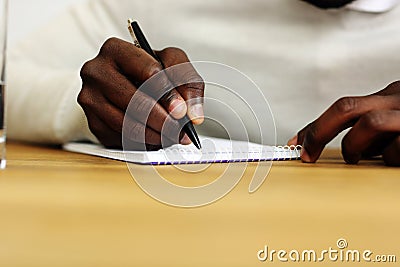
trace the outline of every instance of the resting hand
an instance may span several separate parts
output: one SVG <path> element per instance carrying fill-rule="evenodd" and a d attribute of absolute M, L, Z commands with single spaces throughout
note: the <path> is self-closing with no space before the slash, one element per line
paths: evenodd
<path fill-rule="evenodd" d="M 400 81 L 391 84 L 383 90 L 371 95 L 359 97 L 345 97 L 338 100 L 317 119 L 308 125 L 297 134 L 297 136 L 290 140 L 288 144 L 293 145 L 303 145 L 303 148 L 301 157 L 304 162 L 315 162 L 319 157 L 326 144 L 332 140 L 336 135 L 347 128 L 351 127 L 350 131 L 346 134 L 342 141 L 342 154 L 346 162 L 352 164 L 358 163 L 360 159 L 365 158 L 382 155 L 384 161 L 387 165 L 400 166 Z"/>
<path fill-rule="evenodd" d="M 143 50 L 136 47 L 131 43 L 115 38 L 111 38 L 104 43 L 96 57 L 84 64 L 81 70 L 81 76 L 83 83 L 81 91 L 78 97 L 78 102 L 82 107 L 88 120 L 89 128 L 102 144 L 108 147 L 122 147 L 122 127 L 124 123 L 124 134 L 128 133 L 131 149 L 157 149 L 161 148 L 161 137 L 170 144 L 179 142 L 185 144 L 191 143 L 188 137 L 180 132 L 181 127 L 177 120 L 187 114 L 194 124 L 200 124 L 203 120 L 203 113 L 202 100 L 204 89 L 204 84 L 200 76 L 190 64 L 185 64 L 185 69 L 178 72 L 171 72 L 175 77 L 169 77 L 164 73 L 160 73 L 163 69 L 162 65 Z M 165 68 L 190 61 L 182 50 L 175 48 L 167 48 L 161 51 L 155 51 Z M 147 92 L 137 90 L 145 81 L 157 74 L 156 85 Z M 172 90 L 171 78 L 184 84 Z M 159 90 L 171 90 L 166 96 L 160 99 L 156 97 L 165 94 Z M 124 114 L 129 104 L 130 113 L 128 118 L 124 120 Z M 134 101 L 130 102 L 135 94 Z"/>

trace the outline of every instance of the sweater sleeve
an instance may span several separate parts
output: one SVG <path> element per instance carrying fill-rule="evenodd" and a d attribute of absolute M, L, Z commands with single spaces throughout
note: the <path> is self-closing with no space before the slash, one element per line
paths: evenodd
<path fill-rule="evenodd" d="M 95 141 L 95 137 L 89 131 L 84 113 L 77 103 L 76 98 L 80 88 L 80 79 L 74 70 L 61 70 L 48 68 L 36 65 L 34 63 L 25 61 L 21 62 L 13 61 L 13 64 L 9 64 L 9 77 L 7 91 L 7 99 L 8 103 L 7 114 L 7 134 L 10 139 L 40 143 L 55 144 L 59 144 L 73 140 L 83 140 L 83 139 Z"/>
<path fill-rule="evenodd" d="M 8 137 L 11 139 L 42 143 L 61 144 L 68 141 L 85 139 L 96 141 L 95 137 L 89 131 L 83 110 L 77 103 L 77 96 L 81 88 L 79 73 L 81 66 L 88 60 L 96 56 L 101 46 L 108 37 L 116 37 L 131 40 L 126 27 L 128 18 L 133 17 L 141 22 L 149 32 L 155 32 L 153 28 L 156 24 L 154 18 L 155 11 L 169 5 L 169 1 L 157 0 L 140 1 L 136 0 L 119 0 L 117 5 L 114 0 L 91 0 L 78 3 L 66 10 L 55 19 L 26 37 L 19 43 L 9 47 L 7 100 L 8 104 L 7 117 L 7 127 Z M 157 42 L 158 35 L 154 34 L 152 41 Z"/>
<path fill-rule="evenodd" d="M 66 10 L 54 20 L 31 34 L 18 43 L 9 48 L 7 90 L 7 134 L 9 139 L 51 144 L 61 144 L 69 141 L 87 139 L 85 140 L 97 141 L 88 128 L 86 118 L 82 109 L 77 103 L 77 96 L 81 88 L 81 81 L 79 75 L 79 71 L 84 62 L 94 57 L 97 53 L 101 45 L 108 37 L 113 36 L 124 38 L 125 21 L 122 17 L 120 21 L 115 19 L 116 14 L 108 11 L 112 1 L 102 0 L 98 1 L 92 0 L 84 3 L 80 3 Z"/>

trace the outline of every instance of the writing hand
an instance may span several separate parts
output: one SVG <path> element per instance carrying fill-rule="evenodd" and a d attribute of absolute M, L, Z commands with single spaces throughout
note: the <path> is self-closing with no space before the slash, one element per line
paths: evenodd
<path fill-rule="evenodd" d="M 82 107 L 88 120 L 89 128 L 102 144 L 108 147 L 115 147 L 120 148 L 122 144 L 122 124 L 126 128 L 131 142 L 130 147 L 134 149 L 143 149 L 143 140 L 145 140 L 145 149 L 161 149 L 161 135 L 167 138 L 170 144 L 178 142 L 185 144 L 190 143 L 189 137 L 180 132 L 181 127 L 177 120 L 183 117 L 187 114 L 194 124 L 201 124 L 203 120 L 202 98 L 204 94 L 204 84 L 200 76 L 190 64 L 185 64 L 185 69 L 177 72 L 173 71 L 168 73 L 173 77 L 169 77 L 164 73 L 160 73 L 163 69 L 162 65 L 144 51 L 128 42 L 115 38 L 110 38 L 102 46 L 98 55 L 93 59 L 86 62 L 81 69 L 82 88 L 78 96 L 78 102 Z M 155 52 L 166 68 L 189 61 L 187 55 L 181 50 L 177 48 L 168 48 Z M 151 92 L 143 92 L 138 89 L 145 81 L 158 74 L 156 83 Z M 170 91 L 167 96 L 160 99 L 154 99 L 151 95 L 161 95 L 160 90 L 174 87 L 171 83 L 171 79 L 185 84 Z M 135 94 L 134 102 L 130 107 L 134 112 L 124 121 L 124 114 L 131 100 Z"/>

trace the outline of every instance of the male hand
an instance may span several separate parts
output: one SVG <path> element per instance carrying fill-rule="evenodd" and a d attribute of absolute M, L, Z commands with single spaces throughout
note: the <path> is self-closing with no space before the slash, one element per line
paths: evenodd
<path fill-rule="evenodd" d="M 392 166 L 400 166 L 400 80 L 391 84 L 384 89 L 374 94 L 360 97 L 345 97 L 338 100 L 317 119 L 301 130 L 297 135 L 288 142 L 289 146 L 298 144 L 303 146 L 301 158 L 305 162 L 315 163 L 325 146 L 329 142 L 339 133 L 347 128 L 351 127 L 350 131 L 346 134 L 342 141 L 342 154 L 346 162 L 352 164 L 358 163 L 360 159 L 365 158 L 382 155 L 385 163 Z"/>
<path fill-rule="evenodd" d="M 98 55 L 93 59 L 85 63 L 81 70 L 81 76 L 83 83 L 81 91 L 78 97 L 78 102 L 82 107 L 88 120 L 89 128 L 102 144 L 108 147 L 115 147 L 120 148 L 122 144 L 122 127 L 124 123 L 124 135 L 129 136 L 130 148 L 135 149 L 158 149 L 162 147 L 161 139 L 163 136 L 163 145 L 177 143 L 187 144 L 191 142 L 186 135 L 180 132 L 181 128 L 177 120 L 182 118 L 187 114 L 194 124 L 201 124 L 203 120 L 203 107 L 204 83 L 191 64 L 186 64 L 177 71 L 159 73 L 164 69 L 162 65 L 143 50 L 136 47 L 131 43 L 115 38 L 110 38 L 103 44 Z M 168 48 L 155 52 L 166 68 L 189 61 L 187 55 L 181 50 L 177 48 Z M 138 89 L 143 83 L 154 75 L 158 75 L 149 90 L 145 92 Z M 132 102 L 129 107 L 130 112 L 124 122 L 124 115 L 132 98 Z M 176 83 L 185 84 L 174 88 Z M 165 97 L 159 98 L 166 93 Z"/>

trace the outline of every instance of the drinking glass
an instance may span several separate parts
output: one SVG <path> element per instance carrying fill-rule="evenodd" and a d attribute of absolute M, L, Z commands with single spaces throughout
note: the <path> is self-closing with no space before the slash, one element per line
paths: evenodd
<path fill-rule="evenodd" d="M 5 105 L 6 105 L 5 97 L 6 77 L 6 57 L 7 35 L 7 28 L 8 6 L 8 0 L 0 0 L 0 169 L 4 169 L 6 166 L 6 134 L 5 115 L 6 109 Z"/>

